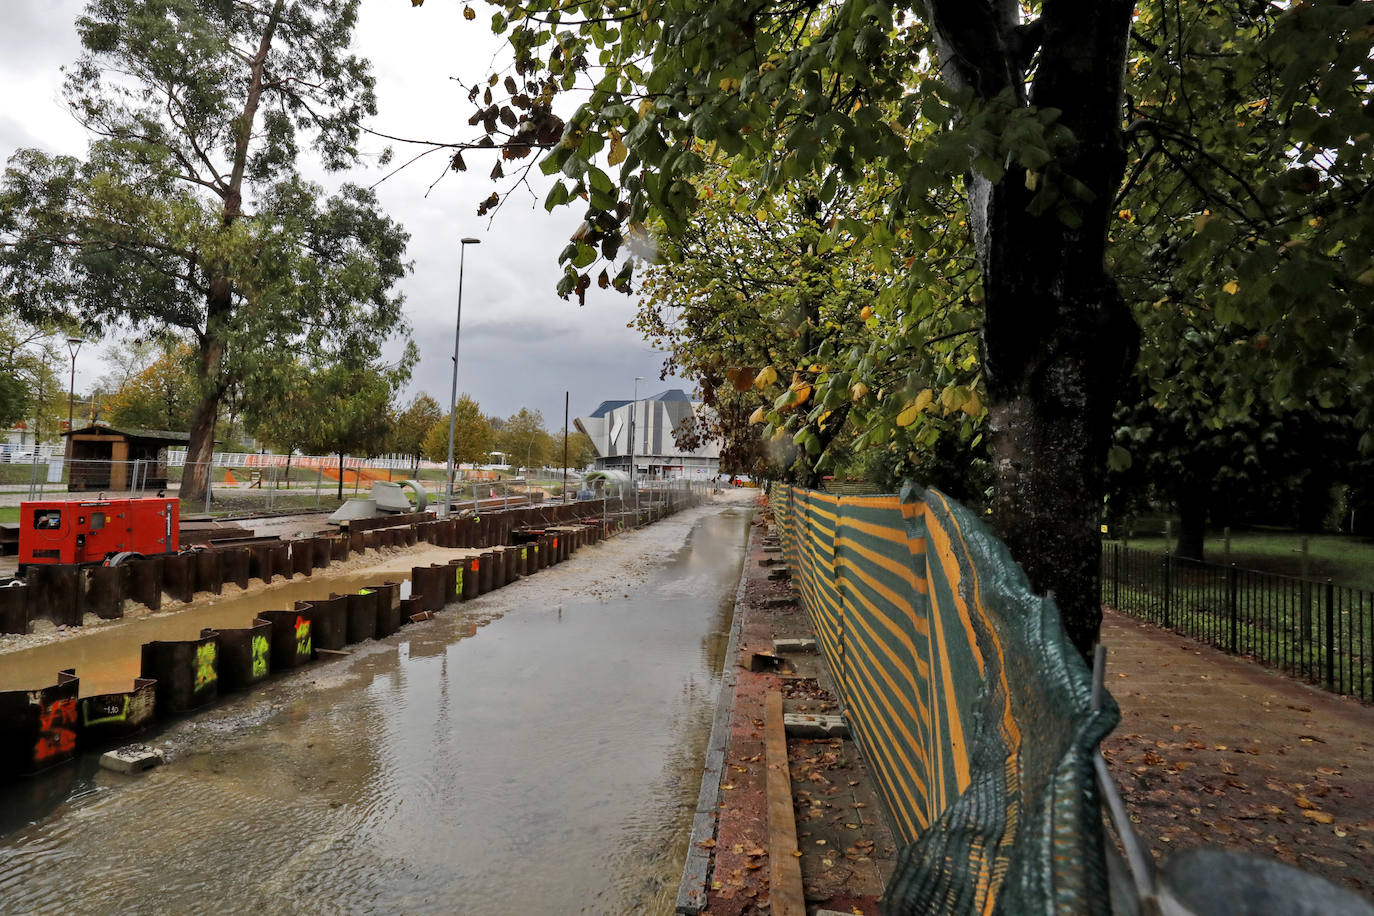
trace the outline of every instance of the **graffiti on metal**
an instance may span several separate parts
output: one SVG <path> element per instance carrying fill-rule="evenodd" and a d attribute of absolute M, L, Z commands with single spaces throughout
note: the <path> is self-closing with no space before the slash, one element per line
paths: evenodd
<path fill-rule="evenodd" d="M 255 679 L 265 677 L 268 672 L 269 664 L 270 644 L 266 635 L 253 635 L 251 642 L 251 661 L 252 675 Z"/>
<path fill-rule="evenodd" d="M 298 614 L 295 624 L 295 629 L 297 652 L 297 656 L 303 658 L 308 657 L 312 654 L 311 621 Z"/>
<path fill-rule="evenodd" d="M 194 690 L 198 691 L 214 683 L 217 678 L 216 666 L 217 656 L 217 644 L 213 642 L 207 642 L 197 646 L 196 653 Z"/>
<path fill-rule="evenodd" d="M 122 723 L 128 721 L 129 694 L 122 694 L 89 699 L 82 704 L 82 725 L 88 727 L 105 724 Z"/>
<path fill-rule="evenodd" d="M 41 765 L 73 752 L 76 746 L 77 702 L 76 698 L 63 698 L 40 706 L 38 735 L 34 747 L 33 758 L 36 765 Z"/>

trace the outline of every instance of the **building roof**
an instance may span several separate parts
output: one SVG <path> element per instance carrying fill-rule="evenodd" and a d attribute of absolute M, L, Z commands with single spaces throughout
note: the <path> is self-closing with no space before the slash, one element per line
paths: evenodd
<path fill-rule="evenodd" d="M 671 402 L 690 402 L 690 397 L 681 389 L 675 388 L 665 390 L 655 395 L 643 397 L 639 400 L 646 401 Z M 603 401 L 588 417 L 593 418 L 600 418 L 621 407 L 632 403 L 627 399 Z"/>
<path fill-rule="evenodd" d="M 605 400 L 588 416 L 592 418 L 602 418 L 612 411 L 631 402 L 628 400 Z"/>
<path fill-rule="evenodd" d="M 126 438 L 155 440 L 173 443 L 189 443 L 190 433 L 183 432 L 134 428 L 117 428 L 101 424 L 81 426 L 73 430 L 62 431 L 61 436 L 83 433 L 106 433 L 125 436 Z"/>

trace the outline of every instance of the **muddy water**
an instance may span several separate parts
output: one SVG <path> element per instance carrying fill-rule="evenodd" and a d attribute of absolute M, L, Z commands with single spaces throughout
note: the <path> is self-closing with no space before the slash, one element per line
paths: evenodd
<path fill-rule="evenodd" d="M 379 576 L 373 573 L 362 575 L 297 579 L 262 592 L 230 596 L 238 587 L 225 585 L 226 596 L 210 605 L 180 610 L 170 600 L 164 609 L 173 608 L 167 613 L 123 622 L 62 641 L 0 656 L 0 690 L 32 689 L 55 683 L 58 670 L 74 667 L 81 681 L 80 694 L 86 696 L 131 689 L 132 679 L 139 676 L 142 643 L 157 640 L 175 640 L 197 638 L 204 627 L 234 628 L 247 626 L 259 611 L 292 608 L 295 601 L 327 598 L 331 592 L 350 593 L 384 578 L 398 582 L 397 575 Z"/>
<path fill-rule="evenodd" d="M 561 567 L 366 647 L 347 660 L 321 664 L 172 729 L 161 737 L 175 752 L 171 765 L 133 779 L 76 767 L 0 799 L 1 809 L 32 811 L 31 820 L 0 837 L 0 911 L 192 913 L 261 911 L 509 914 L 671 912 L 686 844 L 749 516 L 738 508 L 701 515 L 683 543 L 646 543 L 654 558 L 643 577 L 629 560 L 592 569 L 555 586 Z M 654 538 L 673 519 L 623 538 Z M 42 793 L 66 799 L 42 808 Z"/>

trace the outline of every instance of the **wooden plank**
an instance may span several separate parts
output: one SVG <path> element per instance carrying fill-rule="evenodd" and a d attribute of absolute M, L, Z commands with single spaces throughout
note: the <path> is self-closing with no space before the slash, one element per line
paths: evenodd
<path fill-rule="evenodd" d="M 774 916 L 806 916 L 806 911 L 797 840 L 785 734 L 781 692 L 775 688 L 768 693 L 765 708 L 765 757 L 767 769 L 766 782 L 769 840 L 770 882 L 770 913 Z"/>

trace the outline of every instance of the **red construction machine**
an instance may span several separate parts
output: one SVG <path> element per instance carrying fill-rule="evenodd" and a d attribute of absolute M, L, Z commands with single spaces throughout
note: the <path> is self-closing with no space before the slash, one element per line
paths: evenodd
<path fill-rule="evenodd" d="M 155 556 L 177 552 L 179 545 L 179 503 L 175 497 L 147 497 L 74 501 L 22 501 L 20 511 L 19 554 L 20 573 L 31 564 L 94 564 L 115 562 L 127 555 Z"/>

